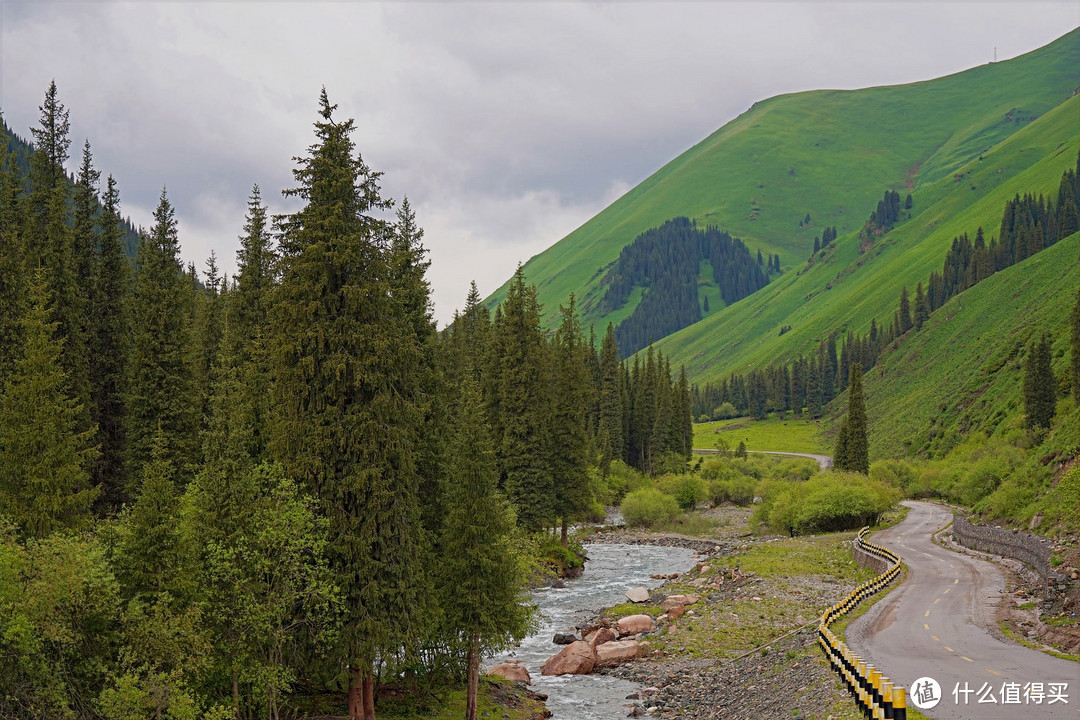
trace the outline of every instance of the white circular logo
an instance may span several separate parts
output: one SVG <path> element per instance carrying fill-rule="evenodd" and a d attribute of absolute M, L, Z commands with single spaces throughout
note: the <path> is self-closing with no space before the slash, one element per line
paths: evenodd
<path fill-rule="evenodd" d="M 909 695 L 909 700 L 912 705 L 921 710 L 934 708 L 941 701 L 941 689 L 939 683 L 934 679 L 930 677 L 921 677 L 911 684 Z"/>

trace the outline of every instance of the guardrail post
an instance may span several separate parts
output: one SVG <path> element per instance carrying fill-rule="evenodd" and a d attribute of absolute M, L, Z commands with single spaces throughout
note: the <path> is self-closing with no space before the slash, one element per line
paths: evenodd
<path fill-rule="evenodd" d="M 906 720 L 906 690 L 903 688 L 894 688 L 893 695 L 893 707 L 894 711 L 893 716 L 896 720 Z"/>

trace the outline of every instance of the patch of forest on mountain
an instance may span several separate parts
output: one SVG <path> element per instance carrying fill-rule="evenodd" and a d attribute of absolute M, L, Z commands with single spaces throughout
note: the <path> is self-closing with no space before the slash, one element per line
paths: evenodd
<path fill-rule="evenodd" d="M 729 305 L 765 286 L 769 278 L 760 251 L 755 259 L 742 241 L 714 226 L 701 227 L 687 217 L 677 217 L 643 233 L 623 249 L 605 278 L 607 289 L 601 301 L 602 312 L 608 313 L 624 306 L 635 287 L 646 287 L 639 305 L 615 328 L 620 355 L 628 356 L 645 347 L 654 339 L 658 339 L 700 320 L 703 312 L 698 297 L 698 279 L 702 260 L 708 261 L 724 302 Z M 769 257 L 769 270 L 775 261 Z"/>

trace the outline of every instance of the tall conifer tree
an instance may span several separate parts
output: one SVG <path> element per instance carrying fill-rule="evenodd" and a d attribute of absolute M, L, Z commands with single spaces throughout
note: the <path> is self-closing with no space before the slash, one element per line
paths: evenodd
<path fill-rule="evenodd" d="M 163 461 L 180 471 L 193 467 L 196 461 L 198 419 L 189 364 L 184 359 L 190 344 L 187 320 L 190 294 L 180 262 L 178 236 L 174 210 L 163 187 L 154 216 L 155 222 L 149 234 L 142 237 L 138 249 L 132 307 L 133 340 L 127 396 L 129 449 L 127 475 L 131 495 L 135 495 L 145 464 L 149 462 L 155 435 L 160 429 L 165 444 Z"/>
<path fill-rule="evenodd" d="M 524 637 L 530 627 L 531 613 L 526 603 L 526 578 L 512 541 L 514 519 L 510 507 L 497 488 L 498 473 L 481 403 L 479 388 L 471 377 L 465 376 L 460 386 L 457 411 L 449 444 L 445 494 L 447 514 L 440 542 L 439 599 L 447 624 L 466 651 L 467 685 L 466 720 L 475 720 L 481 655 L 499 650 Z"/>
<path fill-rule="evenodd" d="M 602 466 L 602 471 L 606 474 L 608 461 L 625 459 L 625 438 L 623 432 L 623 420 L 622 394 L 620 390 L 620 380 L 622 373 L 619 363 L 617 344 L 613 325 L 609 323 L 602 341 L 600 356 L 600 379 L 599 392 L 600 414 L 599 420 Z"/>
<path fill-rule="evenodd" d="M 852 365 L 849 391 L 848 412 L 840 431 L 834 464 L 837 469 L 867 474 L 869 470 L 868 437 L 867 418 L 862 381 L 862 367 L 859 362 Z"/>
<path fill-rule="evenodd" d="M 591 389 L 586 362 L 586 351 L 573 292 L 566 306 L 559 306 L 562 319 L 553 342 L 553 405 L 550 423 L 552 438 L 550 461 L 555 484 L 555 511 L 561 522 L 561 543 L 566 547 L 569 522 L 582 519 L 593 501 L 588 479 L 589 443 L 586 421 L 586 413 Z"/>
<path fill-rule="evenodd" d="M 898 334 L 901 335 L 907 332 L 912 326 L 912 322 L 910 302 L 906 286 L 902 288 L 899 307 L 899 321 Z"/>
<path fill-rule="evenodd" d="M 1034 428 L 1049 428 L 1056 411 L 1056 384 L 1051 367 L 1051 344 L 1048 336 L 1044 333 L 1039 339 L 1033 341 L 1028 354 L 1023 387 L 1025 404 L 1025 412 L 1028 426 Z"/>
<path fill-rule="evenodd" d="M 106 189 L 102 199 L 102 211 L 98 218 L 98 251 L 95 260 L 90 295 L 91 299 L 90 374 L 92 398 L 91 420 L 97 426 L 101 449 L 101 457 L 94 470 L 95 483 L 102 487 L 102 499 L 108 508 L 117 507 L 121 502 L 125 486 L 124 457 L 126 446 L 124 390 L 130 334 L 129 315 L 131 268 L 123 246 L 124 233 L 119 210 L 119 195 L 112 175 L 106 179 Z"/>
<path fill-rule="evenodd" d="M 404 305 L 395 299 L 390 264 L 390 225 L 375 215 L 391 204 L 380 195 L 379 173 L 372 171 L 355 151 L 352 120 L 338 121 L 323 89 L 315 128 L 316 140 L 293 173 L 299 186 L 285 193 L 306 203 L 297 213 L 281 218 L 281 275 L 272 312 L 275 382 L 272 452 L 284 462 L 287 472 L 310 487 L 330 519 L 328 558 L 347 607 L 337 650 L 339 666 L 348 667 L 349 717 L 373 719 L 375 667 L 379 661 L 391 662 L 415 640 L 420 609 L 420 523 L 415 460 L 423 421 L 424 354 L 416 343 L 412 315 L 403 315 Z"/>
<path fill-rule="evenodd" d="M 8 376 L 16 356 L 15 350 L 21 345 L 20 334 L 20 319 L 28 292 L 29 279 L 26 260 L 26 250 L 20 222 L 21 204 L 21 185 L 13 156 L 8 149 L 6 136 L 0 133 L 0 378 Z"/>
<path fill-rule="evenodd" d="M 549 371 L 546 346 L 540 325 L 540 310 L 534 286 L 526 285 L 523 269 L 519 266 L 510 284 L 506 299 L 502 304 L 502 338 L 501 379 L 499 395 L 503 429 L 500 457 L 507 495 L 515 507 L 522 526 L 532 531 L 550 527 L 555 518 L 555 491 L 549 463 L 550 451 L 550 412 L 546 381 Z"/>
<path fill-rule="evenodd" d="M 93 432 L 78 429 L 77 422 L 82 410 L 68 394 L 67 380 L 61 361 L 61 340 L 54 337 L 57 324 L 49 319 L 47 282 L 43 271 L 39 269 L 30 288 L 29 307 L 21 319 L 22 348 L 9 375 L 4 379 L 0 399 L 0 507 L 5 515 L 13 519 L 23 536 L 42 538 L 61 528 L 77 528 L 89 521 L 89 509 L 99 490 L 90 484 L 89 470 L 97 455 L 97 448 L 92 446 Z"/>

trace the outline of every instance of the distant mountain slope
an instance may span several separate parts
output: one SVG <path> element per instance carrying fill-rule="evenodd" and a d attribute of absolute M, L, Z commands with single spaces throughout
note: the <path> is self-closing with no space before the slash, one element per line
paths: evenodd
<path fill-rule="evenodd" d="M 574 232 L 525 264 L 526 277 L 537 285 L 548 323 L 571 292 L 577 293 L 586 323 L 622 319 L 630 310 L 606 315 L 601 307 L 603 271 L 637 235 L 678 215 L 716 226 L 743 239 L 752 250 L 779 254 L 784 270 L 800 268 L 824 227 L 836 225 L 841 235 L 858 231 L 886 188 L 917 192 L 953 175 L 978 156 L 1058 106 L 1080 87 L 1080 28 L 1042 48 L 1012 60 L 982 66 L 947 77 L 907 85 L 847 91 L 822 90 L 775 97 L 755 104 L 751 109 L 675 159 Z M 738 312 L 739 303 L 703 320 Z M 501 300 L 505 286 L 488 299 L 491 304 Z M 760 292 L 777 293 L 776 281 Z"/>
<path fill-rule="evenodd" d="M 675 366 L 685 363 L 690 379 L 701 382 L 809 352 L 832 331 L 866 332 L 875 317 L 880 324 L 891 322 L 903 286 L 914 292 L 917 283 L 927 281 L 932 270 L 939 270 L 954 237 L 966 232 L 973 237 L 976 228 L 983 226 L 988 239 L 998 234 L 1005 202 L 1016 194 L 1032 193 L 1056 196 L 1063 171 L 1076 165 L 1080 141 L 1080 96 L 1073 97 L 950 174 L 915 190 L 912 214 L 863 253 L 856 232 L 839 236 L 821 261 L 786 273 L 752 296 L 656 343 Z M 792 326 L 782 337 L 779 332 L 783 326 Z"/>
<path fill-rule="evenodd" d="M 922 330 L 909 336 L 892 352 L 887 352 L 865 379 L 872 458 L 897 457 L 919 453 L 942 454 L 977 429 L 991 435 L 1000 430 L 1016 429 L 1015 420 L 1024 412 L 1022 391 L 1027 345 L 1043 331 L 1054 339 L 1054 375 L 1065 377 L 1069 360 L 1068 318 L 1075 302 L 1080 281 L 1080 234 L 1074 234 L 1024 261 L 992 276 L 959 295 L 934 312 Z"/>

